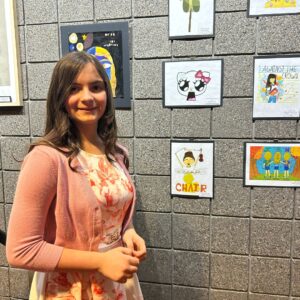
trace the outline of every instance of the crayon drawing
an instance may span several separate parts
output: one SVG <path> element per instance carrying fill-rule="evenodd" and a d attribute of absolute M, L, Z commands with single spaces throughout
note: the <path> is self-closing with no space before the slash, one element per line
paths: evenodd
<path fill-rule="evenodd" d="M 300 186 L 300 143 L 246 143 L 245 147 L 246 149 L 245 158 L 246 156 L 245 165 L 245 185 L 264 186 L 292 186 L 290 187 Z"/>
<path fill-rule="evenodd" d="M 213 142 L 193 142 L 171 141 L 171 153 L 172 157 L 171 162 L 171 195 L 179 195 L 189 197 L 194 197 L 213 198 L 213 154 L 214 150 Z"/>

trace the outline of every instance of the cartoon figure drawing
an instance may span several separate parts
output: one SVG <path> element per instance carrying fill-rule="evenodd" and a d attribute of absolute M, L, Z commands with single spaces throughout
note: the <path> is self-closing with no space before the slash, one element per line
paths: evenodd
<path fill-rule="evenodd" d="M 181 72 L 177 74 L 177 85 L 178 91 L 181 95 L 186 96 L 186 100 L 189 101 L 196 101 L 196 97 L 202 94 L 206 91 L 207 86 L 211 80 L 210 73 L 205 71 L 200 70 L 196 71 L 192 70 L 185 73 Z"/>
<path fill-rule="evenodd" d="M 276 74 L 269 74 L 267 79 L 266 86 L 266 94 L 269 98 L 268 99 L 268 103 L 276 103 L 277 101 L 278 95 L 279 93 L 278 88 L 278 84 L 276 80 Z"/>
<path fill-rule="evenodd" d="M 279 168 L 281 161 L 281 153 L 279 152 L 275 152 L 273 160 L 274 174 L 274 178 L 279 178 Z"/>
<path fill-rule="evenodd" d="M 292 7 L 296 7 L 296 0 L 267 0 L 265 4 L 265 8 L 281 8 Z"/>
<path fill-rule="evenodd" d="M 291 156 L 290 152 L 285 152 L 284 155 L 284 160 L 282 161 L 284 168 L 284 178 L 287 179 L 290 175 L 289 171 L 290 167 L 290 160 Z"/>
<path fill-rule="evenodd" d="M 271 161 L 272 155 L 272 153 L 270 151 L 266 151 L 264 155 L 264 160 L 265 158 L 263 165 L 263 166 L 265 170 L 265 177 L 269 177 L 271 176 L 270 171 L 270 167 L 273 162 Z"/>

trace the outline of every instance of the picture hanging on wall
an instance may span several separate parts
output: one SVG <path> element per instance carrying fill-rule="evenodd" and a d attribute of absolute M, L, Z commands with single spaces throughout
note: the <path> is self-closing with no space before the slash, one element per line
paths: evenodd
<path fill-rule="evenodd" d="M 180 1 L 169 0 L 169 35 L 170 39 L 181 39 L 201 37 L 209 37 L 214 36 L 214 20 L 215 0 L 184 0 Z"/>
<path fill-rule="evenodd" d="M 263 57 L 254 57 L 254 89 L 253 93 L 254 97 L 253 102 L 253 118 L 256 119 L 268 118 L 273 119 L 298 119 L 300 115 L 300 56 L 263 56 Z"/>
<path fill-rule="evenodd" d="M 214 186 L 213 174 L 214 172 L 214 142 L 206 142 L 174 140 L 171 143 L 171 195 L 177 196 L 199 198 L 213 198 Z"/>
<path fill-rule="evenodd" d="M 274 15 L 291 14 L 295 14 L 300 12 L 300 0 L 248 0 L 248 16 L 252 17 L 262 15 Z"/>
<path fill-rule="evenodd" d="M 259 186 L 282 187 L 300 187 L 300 143 L 256 143 L 246 142 L 245 145 L 244 178 L 244 182 L 245 186 Z"/>
<path fill-rule="evenodd" d="M 61 28 L 61 40 L 62 54 L 64 55 L 69 52 L 78 51 L 83 51 L 95 55 L 103 66 L 110 80 L 116 108 L 130 108 L 130 82 L 128 40 L 128 22 L 119 22 L 117 23 L 96 24 L 63 26 Z"/>
<path fill-rule="evenodd" d="M 0 34 L 1 38 L 0 55 L 0 106 L 22 106 L 23 100 L 21 89 L 21 79 L 20 72 L 21 74 L 18 50 L 19 49 L 18 42 L 18 36 L 17 29 L 15 1 L 2 1 L 0 3 Z"/>
<path fill-rule="evenodd" d="M 207 107 L 220 106 L 222 102 L 223 78 L 223 59 L 211 60 L 184 61 L 170 62 L 163 62 L 163 95 L 164 107 Z"/>

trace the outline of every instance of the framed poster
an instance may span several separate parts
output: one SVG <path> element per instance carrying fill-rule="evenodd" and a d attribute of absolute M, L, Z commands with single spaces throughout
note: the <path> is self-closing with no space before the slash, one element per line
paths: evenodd
<path fill-rule="evenodd" d="M 201 37 L 210 37 L 214 36 L 214 20 L 215 0 L 185 0 L 179 1 L 169 0 L 169 39 L 181 39 Z"/>
<path fill-rule="evenodd" d="M 213 59 L 211 60 L 183 61 L 171 62 L 163 62 L 163 100 L 164 107 L 207 107 L 220 106 L 222 102 L 223 90 L 223 59 Z"/>
<path fill-rule="evenodd" d="M 256 119 L 268 118 L 273 119 L 298 119 L 300 111 L 300 56 L 266 56 L 262 57 L 254 57 L 254 89 L 253 93 L 254 97 L 253 102 L 253 118 Z"/>
<path fill-rule="evenodd" d="M 171 143 L 171 195 L 177 196 L 199 198 L 213 198 L 214 190 L 214 182 L 213 178 L 214 168 L 214 142 L 209 141 L 205 142 L 174 140 Z"/>
<path fill-rule="evenodd" d="M 128 38 L 128 22 L 120 22 L 118 23 L 92 24 L 84 25 L 61 26 L 61 40 L 62 54 L 64 55 L 69 52 L 76 51 L 85 51 L 96 56 L 99 61 L 103 65 L 110 80 L 116 108 L 130 108 L 130 80 L 129 61 Z"/>
<path fill-rule="evenodd" d="M 21 89 L 21 74 L 18 49 L 19 49 L 18 42 L 15 1 L 5 0 L 0 0 L 0 34 L 1 38 L 0 55 L 0 106 L 23 106 L 23 99 Z"/>
<path fill-rule="evenodd" d="M 258 143 L 246 142 L 244 147 L 245 151 L 244 162 L 244 182 L 245 186 L 259 186 L 282 187 L 300 187 L 300 143 Z"/>
<path fill-rule="evenodd" d="M 292 14 L 296 14 L 300 12 L 300 1 L 298 0 L 248 0 L 248 16 L 252 17 L 262 15 L 273 15 Z"/>

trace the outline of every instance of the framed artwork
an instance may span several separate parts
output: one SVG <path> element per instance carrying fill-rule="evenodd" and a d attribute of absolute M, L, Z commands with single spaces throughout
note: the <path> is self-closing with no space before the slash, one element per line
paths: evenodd
<path fill-rule="evenodd" d="M 244 148 L 244 182 L 245 186 L 259 186 L 282 187 L 300 187 L 300 143 L 258 143 L 246 142 Z"/>
<path fill-rule="evenodd" d="M 248 0 L 248 16 L 252 17 L 256 16 L 265 15 L 273 15 L 292 14 L 296 14 L 300 12 L 300 1 L 298 0 Z"/>
<path fill-rule="evenodd" d="M 181 39 L 203 37 L 210 37 L 214 36 L 214 20 L 215 0 L 185 0 L 179 1 L 169 0 L 169 39 Z"/>
<path fill-rule="evenodd" d="M 163 102 L 164 107 L 207 107 L 220 106 L 222 102 L 223 90 L 223 59 L 213 59 L 211 60 L 207 60 L 167 62 L 163 62 Z"/>
<path fill-rule="evenodd" d="M 263 57 L 254 57 L 254 89 L 253 93 L 254 97 L 253 102 L 253 118 L 256 119 L 268 118 L 273 119 L 298 119 L 300 111 L 300 56 L 263 56 Z"/>
<path fill-rule="evenodd" d="M 171 143 L 171 195 L 176 196 L 199 198 L 213 198 L 214 190 L 214 182 L 213 178 L 214 170 L 214 142 L 207 141 L 191 141 L 173 140 Z"/>
<path fill-rule="evenodd" d="M 0 106 L 23 106 L 23 100 L 21 88 L 21 74 L 18 49 L 18 40 L 15 1 L 4 0 L 0 0 L 0 34 L 1 38 L 0 55 Z"/>
<path fill-rule="evenodd" d="M 76 51 L 83 51 L 95 55 L 102 65 L 103 65 L 110 80 L 116 108 L 130 108 L 130 80 L 129 61 L 128 38 L 128 22 L 121 22 L 117 23 L 112 23 L 63 26 L 61 28 L 61 40 L 62 54 L 64 55 L 69 52 Z"/>

